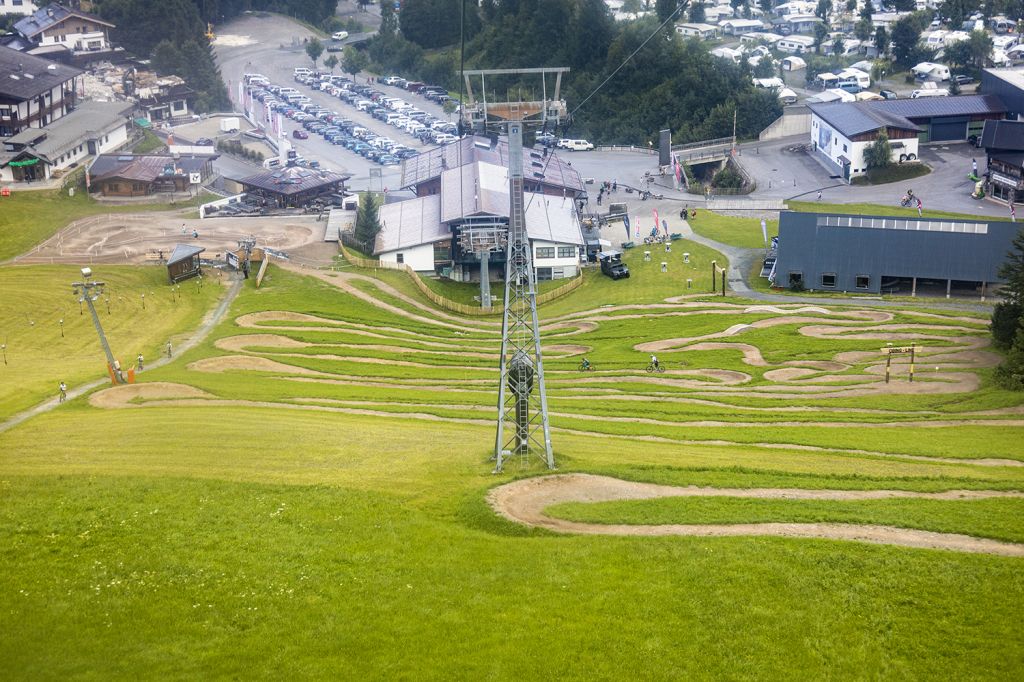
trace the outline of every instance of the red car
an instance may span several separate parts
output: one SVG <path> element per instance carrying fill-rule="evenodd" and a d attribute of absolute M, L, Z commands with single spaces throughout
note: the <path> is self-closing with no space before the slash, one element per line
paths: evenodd
<path fill-rule="evenodd" d="M 293 138 L 298 139 L 308 139 L 308 133 L 300 129 L 295 129 L 292 134 Z"/>

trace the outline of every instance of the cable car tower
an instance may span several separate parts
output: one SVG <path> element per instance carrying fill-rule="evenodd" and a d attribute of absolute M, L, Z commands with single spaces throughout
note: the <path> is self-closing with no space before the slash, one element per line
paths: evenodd
<path fill-rule="evenodd" d="M 498 416 L 495 441 L 495 473 L 501 472 L 507 459 L 517 455 L 524 467 L 532 454 L 537 455 L 550 470 L 554 468 L 536 301 L 536 277 L 525 219 L 523 156 L 523 126 L 536 126 L 552 130 L 566 119 L 566 104 L 559 97 L 562 74 L 568 72 L 568 67 L 551 68 L 472 70 L 464 72 L 467 97 L 460 114 L 465 129 L 495 136 L 501 131 L 507 134 L 510 208 L 506 248 L 505 291 L 498 404 Z M 520 80 L 524 77 L 539 76 L 541 80 L 541 97 L 532 101 L 487 101 L 486 78 L 504 76 Z M 472 81 L 479 77 L 481 100 L 474 100 Z M 553 97 L 547 97 L 548 80 L 554 78 Z"/>

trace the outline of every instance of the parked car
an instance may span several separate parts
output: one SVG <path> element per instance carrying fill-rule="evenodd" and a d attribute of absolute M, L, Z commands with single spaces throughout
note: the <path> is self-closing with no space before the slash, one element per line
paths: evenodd
<path fill-rule="evenodd" d="M 970 84 L 975 82 L 974 78 L 968 75 L 964 74 L 961 74 L 953 76 L 953 80 L 957 85 L 961 86 Z"/>
<path fill-rule="evenodd" d="M 890 99 L 898 99 L 898 95 L 894 91 L 888 90 L 880 90 L 879 95 L 885 99 L 889 100 Z"/>
<path fill-rule="evenodd" d="M 308 139 L 309 135 L 306 131 L 299 129 L 293 130 L 292 135 L 294 139 Z"/>
<path fill-rule="evenodd" d="M 337 41 L 341 41 L 346 39 L 349 37 L 349 33 L 345 31 L 339 31 L 332 34 L 331 39 Z"/>

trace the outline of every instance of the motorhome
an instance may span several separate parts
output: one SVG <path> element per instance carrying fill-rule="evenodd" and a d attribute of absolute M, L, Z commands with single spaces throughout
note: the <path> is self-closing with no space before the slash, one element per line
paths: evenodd
<path fill-rule="evenodd" d="M 936 97 L 949 95 L 949 90 L 942 88 L 938 88 L 934 82 L 921 83 L 921 88 L 913 91 L 910 98 Z"/>

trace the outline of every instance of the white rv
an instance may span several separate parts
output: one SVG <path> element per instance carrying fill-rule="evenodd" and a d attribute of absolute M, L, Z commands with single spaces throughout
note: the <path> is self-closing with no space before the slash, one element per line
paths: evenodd
<path fill-rule="evenodd" d="M 921 80 L 948 81 L 950 78 L 950 71 L 948 67 L 944 65 L 928 62 L 923 62 L 913 67 L 912 71 L 916 79 Z"/>

